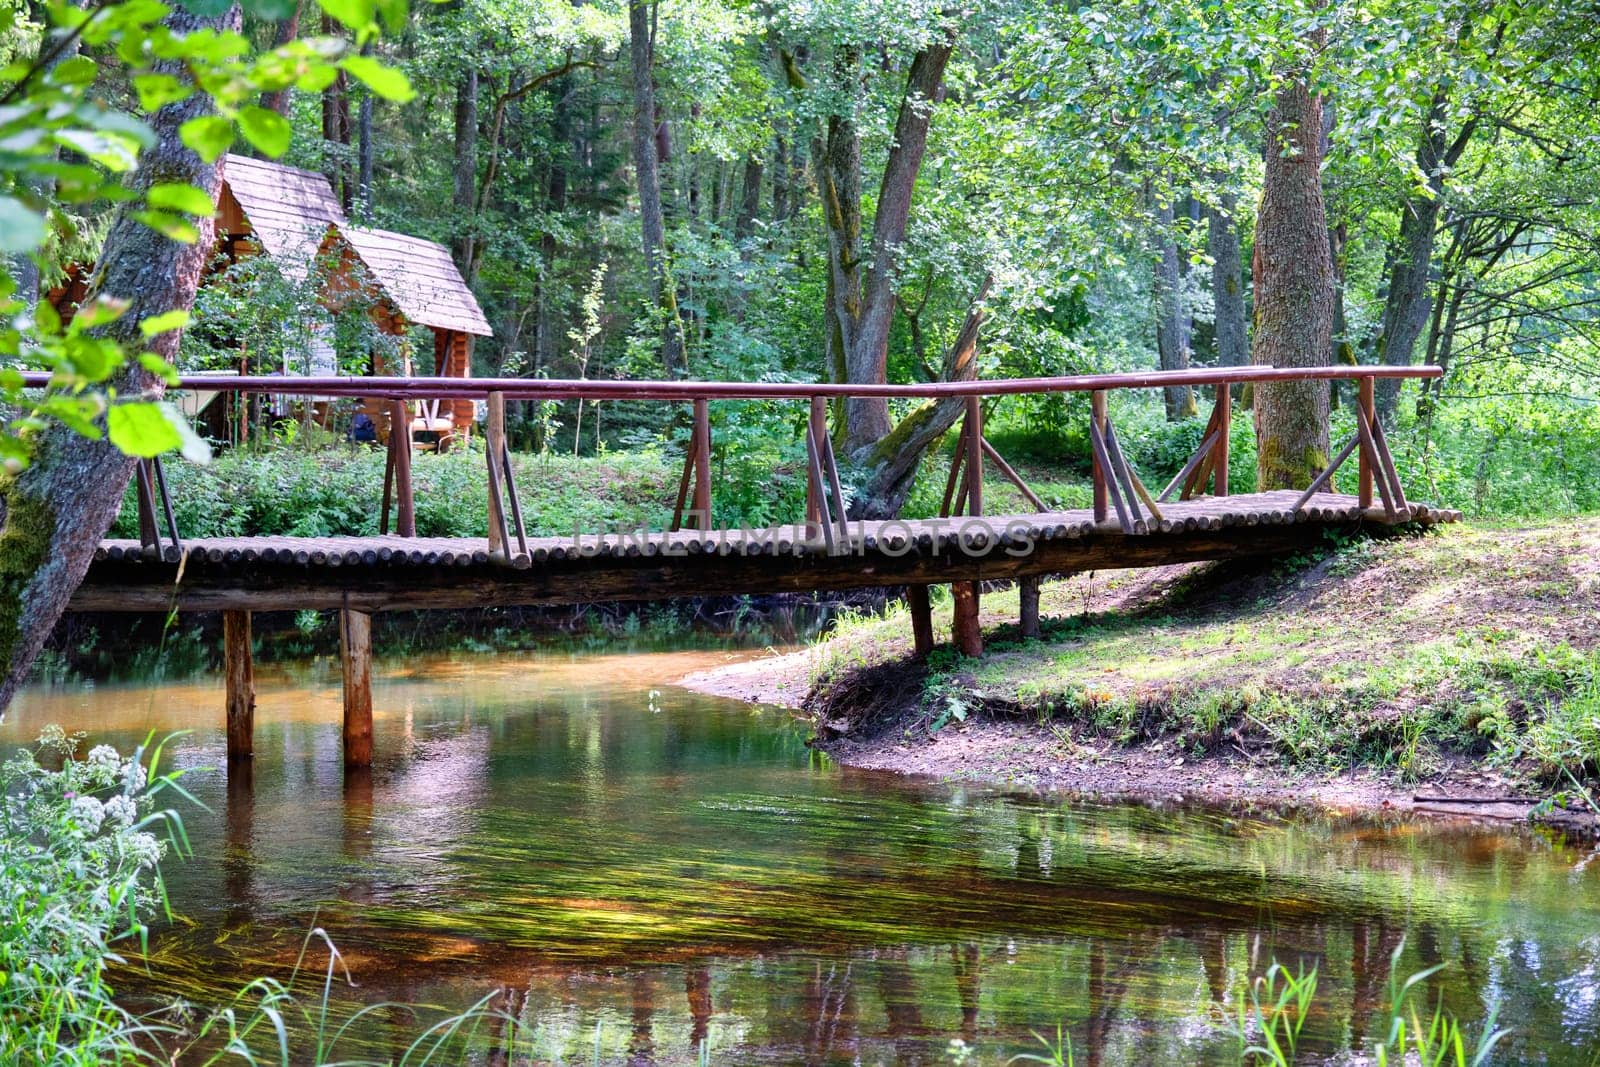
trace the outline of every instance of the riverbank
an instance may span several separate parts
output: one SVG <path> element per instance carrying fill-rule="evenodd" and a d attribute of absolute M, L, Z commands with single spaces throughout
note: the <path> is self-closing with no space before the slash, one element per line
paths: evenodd
<path fill-rule="evenodd" d="M 849 766 L 1045 790 L 1320 806 L 1345 810 L 1410 810 L 1500 818 L 1542 818 L 1594 827 L 1594 781 L 1600 750 L 1600 521 L 1589 519 L 1526 527 L 1464 527 L 1417 536 L 1337 541 L 1313 555 L 1255 564 L 1204 564 L 1081 575 L 1043 585 L 1041 639 L 1019 637 L 1014 589 L 984 594 L 987 656 L 970 662 L 941 649 L 926 665 L 912 661 L 908 615 L 897 609 L 880 616 L 847 618 L 817 647 L 787 657 L 762 657 L 684 680 L 700 691 L 804 709 L 817 728 L 817 746 Z"/>

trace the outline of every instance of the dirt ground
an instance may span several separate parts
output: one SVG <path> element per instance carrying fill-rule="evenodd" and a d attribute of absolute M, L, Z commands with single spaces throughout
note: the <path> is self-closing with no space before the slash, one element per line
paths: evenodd
<path fill-rule="evenodd" d="M 1452 818 L 1527 820 L 1541 798 L 1523 777 L 1466 754 L 1435 753 L 1426 774 L 1405 781 L 1391 769 L 1359 766 L 1337 770 L 1293 766 L 1245 737 L 1227 739 L 1201 754 L 1178 737 L 1156 736 L 1126 744 L 1034 711 L 1015 698 L 1024 685 L 1048 674 L 1051 652 L 1082 650 L 1082 635 L 1009 646 L 999 643 L 988 664 L 955 680 L 982 699 L 966 720 L 927 730 L 926 669 L 911 660 L 902 620 L 888 620 L 793 654 L 732 658 L 729 664 L 685 678 L 678 683 L 695 691 L 803 711 L 817 729 L 814 745 L 845 765 L 951 781 L 969 781 L 1042 792 Z M 1147 686 L 1152 655 L 1182 660 L 1188 651 L 1161 647 L 1176 616 L 1192 638 L 1197 624 L 1236 628 L 1250 611 L 1287 633 L 1282 620 L 1334 612 L 1369 638 L 1368 650 L 1400 641 L 1407 635 L 1383 630 L 1402 594 L 1407 634 L 1473 632 L 1503 624 L 1537 643 L 1563 642 L 1592 651 L 1600 621 L 1588 608 L 1600 584 L 1600 524 L 1586 521 L 1564 531 L 1480 531 L 1435 545 L 1378 546 L 1362 565 L 1345 571 L 1320 564 L 1289 582 L 1269 572 L 1221 577 L 1199 564 L 1079 577 L 1046 585 L 1045 606 L 1103 618 L 1149 618 L 1137 649 L 1142 665 L 1094 666 L 1094 684 L 1114 690 Z M 1252 685 L 1303 689 L 1321 665 L 1302 661 L 1251 665 Z M 1581 832 L 1596 832 L 1596 818 L 1576 803 L 1553 809 L 1546 804 L 1539 817 Z M 985 628 L 1004 635 L 1010 603 L 1003 596 L 985 597 Z M 1196 623 L 1190 609 L 1222 616 Z M 1175 598 L 1189 605 L 1173 615 Z M 1391 701 L 1415 700 L 1403 691 Z"/>

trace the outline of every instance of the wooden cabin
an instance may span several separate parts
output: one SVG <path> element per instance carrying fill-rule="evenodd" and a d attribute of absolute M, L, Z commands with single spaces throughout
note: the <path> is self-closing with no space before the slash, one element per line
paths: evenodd
<path fill-rule="evenodd" d="M 337 261 L 326 298 L 333 307 L 349 297 L 351 286 L 362 285 L 364 297 L 372 302 L 372 317 L 382 331 L 402 337 L 412 325 L 426 327 L 433 335 L 431 367 L 415 353 L 403 352 L 401 366 L 374 369 L 401 375 L 470 376 L 473 338 L 493 332 L 477 302 L 444 245 L 395 232 L 336 223 L 327 228 L 318 252 Z M 414 435 L 431 435 L 441 444 L 469 432 L 476 413 L 472 401 L 457 399 L 422 405 L 413 424 Z"/>
<path fill-rule="evenodd" d="M 473 337 L 492 335 L 484 314 L 444 245 L 394 232 L 354 226 L 347 221 L 330 184 L 322 174 L 231 154 L 225 156 L 217 219 L 218 241 L 233 260 L 261 252 L 274 257 L 291 277 L 302 278 L 319 257 L 330 257 L 335 263 L 323 301 L 332 309 L 344 305 L 358 289 L 370 304 L 373 321 L 381 332 L 404 338 L 413 325 L 426 327 L 434 336 L 431 364 L 403 347 L 398 367 L 375 360 L 374 373 L 469 377 Z M 419 402 L 412 426 L 413 434 L 442 445 L 469 432 L 476 413 L 470 401 Z M 369 405 L 382 437 L 387 437 L 387 414 Z"/>
<path fill-rule="evenodd" d="M 318 253 L 321 239 L 329 226 L 346 222 L 344 212 L 326 176 L 315 172 L 233 154 L 223 156 L 216 223 L 216 243 L 231 263 L 258 253 L 272 257 L 289 278 L 304 280 Z"/>
<path fill-rule="evenodd" d="M 328 179 L 319 173 L 229 153 L 221 161 L 222 181 L 215 218 L 217 247 L 229 265 L 254 255 L 268 255 L 291 280 L 304 280 L 320 255 L 335 256 L 336 264 L 322 302 L 336 310 L 359 288 L 370 305 L 374 323 L 384 333 L 405 338 L 413 325 L 425 327 L 433 334 L 432 360 L 419 359 L 402 345 L 400 366 L 392 366 L 376 358 L 373 373 L 470 376 L 473 337 L 492 335 L 485 316 L 444 246 L 407 235 L 350 225 Z M 412 428 L 414 435 L 442 445 L 469 432 L 476 413 L 470 400 L 418 404 Z M 68 318 L 86 293 L 87 271 L 74 268 L 47 299 Z M 335 373 L 332 346 L 316 342 L 305 363 L 313 374 Z M 245 353 L 237 370 L 253 373 L 281 373 L 287 368 L 250 365 Z M 372 406 L 381 437 L 387 439 L 387 414 Z M 233 425 L 234 417 L 208 411 L 219 423 L 213 430 Z"/>

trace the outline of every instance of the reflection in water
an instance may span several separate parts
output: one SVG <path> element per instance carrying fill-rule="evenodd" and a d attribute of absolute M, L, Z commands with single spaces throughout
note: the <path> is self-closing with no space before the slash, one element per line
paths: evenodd
<path fill-rule="evenodd" d="M 483 998 L 526 1029 L 496 1023 L 488 1063 L 589 1059 L 597 1039 L 607 1063 L 693 1063 L 703 1042 L 716 1062 L 937 1063 L 956 1036 L 992 1063 L 1031 1046 L 1030 1029 L 1071 1034 L 1081 1064 L 1234 1063 L 1237 1043 L 1219 1027 L 1270 960 L 1319 968 L 1319 997 L 1303 1043 L 1326 1054 L 1366 1050 L 1379 1034 L 1394 953 L 1407 973 L 1445 962 L 1431 989 L 1451 1011 L 1476 1021 L 1496 999 L 1514 1034 L 1507 1061 L 1587 1065 L 1600 1049 L 1600 873 L 1561 841 L 1518 830 L 1315 818 L 1290 822 L 1268 814 L 1054 802 L 965 787 L 915 785 L 821 765 L 783 717 L 677 691 L 661 683 L 719 658 L 705 653 L 583 657 L 554 654 L 417 658 L 377 669 L 376 763 L 370 774 L 343 774 L 336 672 L 328 662 L 262 675 L 254 764 L 224 772 L 221 688 L 210 683 L 30 691 L 0 727 L 0 744 L 23 743 L 50 721 L 128 746 L 152 731 L 190 730 L 167 748 L 209 811 L 185 813 L 196 858 L 169 866 L 169 890 L 182 922 L 155 939 L 150 974 L 131 967 L 118 980 L 138 994 L 217 1002 L 255 975 L 287 976 L 313 924 L 331 932 L 359 984 L 346 999 L 465 1006 Z M 416 1017 L 387 1008 L 362 1031 L 363 1040 L 399 1052 L 415 1033 Z"/>

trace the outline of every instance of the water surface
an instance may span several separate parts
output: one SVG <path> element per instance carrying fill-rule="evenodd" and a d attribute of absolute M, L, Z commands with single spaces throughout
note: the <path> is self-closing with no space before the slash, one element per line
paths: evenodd
<path fill-rule="evenodd" d="M 1589 850 L 1526 830 L 1071 802 L 852 772 L 813 754 L 787 717 L 672 688 L 670 680 L 725 657 L 720 653 L 431 655 L 376 665 L 375 767 L 347 780 L 341 764 L 338 670 L 328 661 L 261 670 L 254 766 L 230 779 L 223 767 L 222 692 L 216 681 L 32 689 L 0 725 L 0 745 L 23 744 L 50 721 L 122 745 L 184 729 L 167 750 L 206 809 L 185 815 L 195 857 L 166 867 L 177 924 L 157 936 L 150 971 L 119 975 L 122 989 L 214 1004 L 256 975 L 286 976 L 313 925 L 334 937 L 358 986 L 338 992 L 346 1003 L 392 1001 L 463 1007 L 488 994 L 523 1020 L 541 1062 L 591 1062 L 597 1034 L 603 1062 L 693 1063 L 703 1041 L 715 1063 L 934 1063 L 961 1037 L 988 1063 L 1031 1047 L 1030 1029 L 1069 1032 L 1080 1064 L 1237 1063 L 1237 1043 L 1220 1024 L 1272 959 L 1319 969 L 1319 995 L 1307 1043 L 1336 1060 L 1370 1047 L 1397 948 L 1403 973 L 1445 963 L 1431 989 L 1452 1011 L 1476 1021 L 1493 1001 L 1515 1030 L 1501 1063 L 1593 1064 L 1600 1055 L 1600 874 Z M 388 1008 L 362 1039 L 402 1048 L 416 1020 Z"/>

